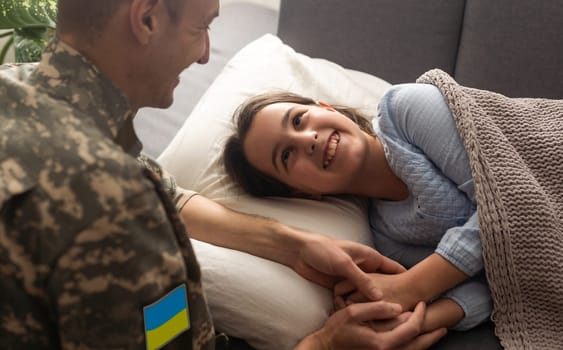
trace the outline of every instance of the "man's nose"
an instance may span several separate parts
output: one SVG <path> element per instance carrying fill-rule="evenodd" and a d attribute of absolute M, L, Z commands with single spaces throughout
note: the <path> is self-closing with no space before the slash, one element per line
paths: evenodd
<path fill-rule="evenodd" d="M 207 31 L 205 38 L 205 45 L 203 53 L 199 60 L 196 62 L 200 64 L 204 64 L 208 63 L 210 56 L 210 41 L 209 34 Z"/>

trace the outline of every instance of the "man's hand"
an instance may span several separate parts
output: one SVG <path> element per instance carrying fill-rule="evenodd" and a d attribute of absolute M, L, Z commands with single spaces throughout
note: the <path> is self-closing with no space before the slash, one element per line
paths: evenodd
<path fill-rule="evenodd" d="M 299 252 L 298 258 L 291 267 L 304 278 L 331 289 L 337 281 L 344 279 L 348 280 L 363 294 L 373 301 L 378 300 L 383 296 L 375 283 L 366 272 L 380 272 L 388 274 L 400 273 L 405 271 L 404 267 L 368 246 L 355 242 L 336 239 L 318 234 L 309 234 L 309 238 L 302 245 Z"/>
<path fill-rule="evenodd" d="M 347 279 L 371 300 L 379 300 L 381 294 L 365 272 L 399 273 L 405 270 L 402 266 L 365 245 L 349 241 L 336 239 L 320 234 L 303 231 L 269 219 L 237 212 L 200 195 L 194 195 L 185 205 L 181 213 L 191 237 L 213 244 L 242 251 L 274 261 L 290 267 L 304 278 L 331 289 L 337 281 Z"/>
<path fill-rule="evenodd" d="M 405 315 L 401 314 L 400 305 L 380 301 L 373 302 L 349 305 L 333 314 L 321 329 L 301 341 L 294 350 L 299 350 L 376 349 L 416 350 L 426 349 L 436 342 L 446 334 L 446 329 L 442 328 L 426 334 L 420 334 L 425 314 L 425 303 L 419 303 L 413 312 Z M 373 320 L 391 320 L 385 327 L 380 328 L 369 326 Z"/>

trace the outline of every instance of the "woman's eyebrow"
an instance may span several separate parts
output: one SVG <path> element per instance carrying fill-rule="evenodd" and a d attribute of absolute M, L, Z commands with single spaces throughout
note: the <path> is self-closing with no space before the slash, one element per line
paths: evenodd
<path fill-rule="evenodd" d="M 282 118 L 281 123 L 282 130 L 284 130 L 287 128 L 289 120 L 291 113 L 296 107 L 297 106 L 293 106 L 289 108 L 288 108 L 284 114 Z M 279 171 L 276 160 L 278 159 L 278 157 L 279 145 L 280 144 L 276 143 L 273 149 L 272 156 L 272 163 L 274 168 L 278 173 Z M 288 171 L 287 166 L 287 164 L 283 163 L 286 172 Z"/>
<path fill-rule="evenodd" d="M 295 106 L 291 106 L 293 107 L 288 108 L 286 112 L 285 112 L 283 117 L 281 121 L 282 129 L 288 128 L 287 127 L 288 122 L 292 111 L 297 107 Z"/>

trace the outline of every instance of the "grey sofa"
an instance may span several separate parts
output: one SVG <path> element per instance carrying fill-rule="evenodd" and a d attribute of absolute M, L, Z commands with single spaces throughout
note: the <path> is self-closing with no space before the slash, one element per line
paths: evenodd
<path fill-rule="evenodd" d="M 285 42 L 299 51 L 311 56 L 327 58 L 349 68 L 365 71 L 385 79 L 392 83 L 411 82 L 424 72 L 432 68 L 440 68 L 454 76 L 459 83 L 469 86 L 496 91 L 512 97 L 538 97 L 563 98 L 563 0 L 530 1 L 526 0 L 338 0 L 282 0 L 278 30 L 278 34 Z"/>
<path fill-rule="evenodd" d="M 439 68 L 449 73 L 461 84 L 477 88 L 491 90 L 513 97 L 536 97 L 563 98 L 563 0 L 381 0 L 282 0 L 277 35 L 297 51 L 313 57 L 322 57 L 338 63 L 345 67 L 370 73 L 393 83 L 412 82 L 426 70 Z M 494 323 L 488 322 L 468 332 L 451 332 L 432 349 L 503 349 L 494 332 Z M 230 339 L 229 349 L 252 349 L 241 340 Z"/>

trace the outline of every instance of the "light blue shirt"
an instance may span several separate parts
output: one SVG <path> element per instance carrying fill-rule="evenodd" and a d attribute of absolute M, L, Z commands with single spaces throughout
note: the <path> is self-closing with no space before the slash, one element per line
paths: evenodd
<path fill-rule="evenodd" d="M 442 295 L 455 301 L 464 309 L 465 317 L 454 329 L 465 330 L 473 327 L 488 318 L 492 310 L 492 303 L 489 290 L 484 277 L 482 254 L 473 180 L 467 155 L 458 133 L 451 113 L 438 89 L 431 85 L 419 84 L 405 84 L 392 87 L 381 99 L 379 117 L 374 120 L 373 126 L 384 147 L 387 160 L 394 173 L 405 182 L 409 190 L 408 198 L 401 201 L 371 200 L 370 223 L 376 247 L 379 251 L 409 268 L 435 251 L 471 278 Z"/>

